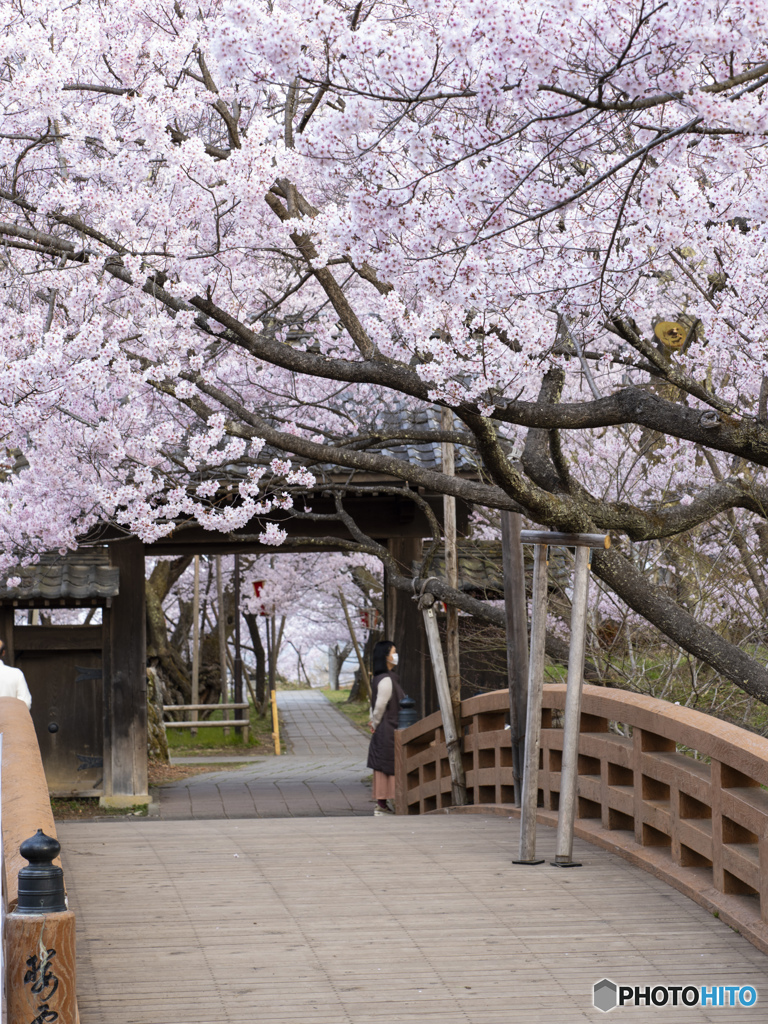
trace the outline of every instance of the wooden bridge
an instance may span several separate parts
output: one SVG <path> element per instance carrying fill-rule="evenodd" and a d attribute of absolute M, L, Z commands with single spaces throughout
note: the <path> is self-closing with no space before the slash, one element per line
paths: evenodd
<path fill-rule="evenodd" d="M 78 987 L 82 1024 L 213 1024 L 259 1020 L 269 1024 L 563 1024 L 604 1019 L 592 1005 L 592 985 L 604 978 L 638 985 L 751 985 L 768 1001 L 765 957 L 741 936 L 669 886 L 605 851 L 577 841 L 581 870 L 563 871 L 546 864 L 532 868 L 513 867 L 517 823 L 499 817 L 435 815 L 417 818 L 395 817 L 74 823 L 59 826 L 65 867 L 78 923 Z M 684 1020 L 765 1022 L 765 1005 L 749 1009 L 680 1011 Z M 549 859 L 554 853 L 553 830 L 543 828 L 539 849 Z M 624 1011 L 637 1020 L 649 1010 Z"/>
<path fill-rule="evenodd" d="M 674 729 L 693 739 L 691 711 L 653 707 L 631 696 L 585 688 L 577 856 L 584 866 L 570 871 L 551 867 L 555 834 L 549 826 L 557 795 L 558 686 L 545 695 L 538 866 L 515 866 L 519 826 L 505 800 L 509 783 L 504 736 L 504 692 L 465 702 L 464 766 L 476 801 L 471 813 L 455 813 L 449 806 L 444 747 L 437 719 L 426 719 L 401 735 L 397 816 L 250 817 L 191 820 L 143 819 L 63 823 L 58 826 L 70 899 L 77 921 L 80 1024 L 208 1024 L 257 1020 L 278 1024 L 424 1024 L 566 1024 L 607 1019 L 593 1004 L 593 985 L 603 979 L 652 992 L 662 986 L 755 988 L 758 998 L 754 1006 L 622 1007 L 616 1018 L 726 1022 L 766 1020 L 766 957 L 759 948 L 762 849 L 768 832 L 757 819 L 768 769 L 768 742 L 707 718 L 713 752 L 695 759 L 671 747 Z M 678 891 L 674 870 L 709 883 L 710 906 L 702 906 Z M 741 911 L 752 943 L 723 918 Z M 641 868 L 643 849 L 662 859 L 652 873 Z M 728 762 L 741 737 L 739 768 Z M 756 846 L 757 856 L 740 849 L 718 851 L 720 847 Z"/>

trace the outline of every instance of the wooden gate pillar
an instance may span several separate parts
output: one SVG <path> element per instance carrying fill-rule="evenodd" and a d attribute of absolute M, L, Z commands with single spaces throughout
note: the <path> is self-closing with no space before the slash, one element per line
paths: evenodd
<path fill-rule="evenodd" d="M 148 803 L 147 752 L 148 727 L 147 718 L 146 631 L 144 545 L 134 537 L 109 544 L 110 563 L 121 571 L 119 594 L 113 598 L 109 616 L 108 640 L 104 652 L 104 707 L 105 713 L 104 794 L 99 803 L 108 807 L 121 807 Z"/>
<path fill-rule="evenodd" d="M 6 656 L 4 660 L 6 665 L 15 667 L 14 619 L 14 609 L 12 605 L 3 605 L 0 609 L 0 638 L 4 640 L 6 645 Z"/>
<path fill-rule="evenodd" d="M 430 668 L 427 642 L 422 615 L 411 595 L 388 585 L 385 572 L 385 638 L 394 642 L 399 652 L 398 672 L 400 683 L 407 695 L 415 700 L 421 718 L 436 708 L 434 685 Z M 388 550 L 397 562 L 402 575 L 412 576 L 412 561 L 420 561 L 422 554 L 422 539 L 405 537 L 388 539 Z"/>

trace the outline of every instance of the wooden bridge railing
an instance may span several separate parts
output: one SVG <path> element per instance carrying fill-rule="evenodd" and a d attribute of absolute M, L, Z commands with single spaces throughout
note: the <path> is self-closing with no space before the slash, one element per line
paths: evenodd
<path fill-rule="evenodd" d="M 58 1024 L 78 1024 L 76 989 L 75 917 L 72 911 L 17 914 L 19 870 L 28 866 L 27 860 L 20 855 L 19 846 L 39 830 L 56 839 L 56 830 L 37 738 L 30 714 L 24 702 L 14 697 L 0 697 L 0 732 L 2 736 L 2 847 L 3 899 L 5 918 L 2 938 L 7 1024 L 26 1024 L 34 1020 L 56 1020 Z M 62 866 L 58 857 L 53 864 Z"/>
<path fill-rule="evenodd" d="M 585 684 L 582 707 L 578 770 L 578 807 L 575 834 L 621 856 L 666 881 L 739 930 L 764 952 L 768 952 L 768 740 L 702 713 L 642 695 Z M 514 814 L 511 747 L 507 728 L 508 692 L 504 690 L 481 695 L 462 702 L 464 768 L 472 806 L 452 811 Z M 451 804 L 451 780 L 439 713 L 396 733 L 396 813 L 413 814 L 447 811 Z M 562 714 L 565 704 L 565 685 L 547 685 L 544 689 L 539 780 L 539 823 L 556 825 L 562 757 Z"/>

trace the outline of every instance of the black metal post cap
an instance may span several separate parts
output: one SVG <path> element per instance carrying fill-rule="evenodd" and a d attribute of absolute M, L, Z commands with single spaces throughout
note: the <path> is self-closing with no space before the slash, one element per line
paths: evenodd
<path fill-rule="evenodd" d="M 406 695 L 399 701 L 398 729 L 402 729 L 414 724 L 419 720 L 415 702 L 411 697 Z"/>
<path fill-rule="evenodd" d="M 53 861 L 60 852 L 61 846 L 56 839 L 45 834 L 42 829 L 38 829 L 35 835 L 23 842 L 20 847 L 20 854 L 31 864 L 44 864 L 51 865 Z"/>
<path fill-rule="evenodd" d="M 19 870 L 18 881 L 18 904 L 15 912 L 22 914 L 34 914 L 60 912 L 67 910 L 62 869 L 52 863 L 59 853 L 61 848 L 59 842 L 38 829 L 36 834 L 22 843 L 20 847 L 20 854 L 30 863 Z"/>

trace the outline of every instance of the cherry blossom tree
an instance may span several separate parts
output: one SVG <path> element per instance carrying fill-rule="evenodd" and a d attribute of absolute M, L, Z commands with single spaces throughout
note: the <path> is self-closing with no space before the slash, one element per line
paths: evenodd
<path fill-rule="evenodd" d="M 349 630 L 341 603 L 342 594 L 352 615 L 357 639 L 364 645 L 376 621 L 373 613 L 382 610 L 380 561 L 372 556 L 331 553 L 282 552 L 275 555 L 263 555 L 247 560 L 243 576 L 245 598 L 243 606 L 247 613 L 252 638 L 255 628 L 271 626 L 274 636 L 279 634 L 282 638 L 274 665 L 285 675 L 298 682 L 310 680 L 310 667 L 314 668 L 319 656 L 327 665 L 328 647 L 351 650 Z M 251 590 L 254 581 L 258 586 Z"/>
<path fill-rule="evenodd" d="M 241 604 L 236 610 L 234 600 L 234 558 L 222 555 L 224 609 L 218 608 L 212 563 L 202 566 L 200 623 L 203 701 L 217 703 L 221 698 L 217 619 L 224 614 L 228 647 L 233 643 L 234 615 L 242 614 L 241 631 L 246 671 L 259 704 L 265 700 L 265 685 L 271 669 L 294 681 L 304 681 L 321 652 L 325 660 L 329 646 L 347 647 L 350 635 L 340 601 L 342 593 L 353 615 L 357 637 L 363 645 L 371 634 L 376 637 L 374 612 L 382 610 L 380 561 L 370 556 L 317 553 L 284 553 L 241 558 Z M 178 558 L 153 559 L 147 567 L 148 658 L 159 674 L 159 704 L 190 703 L 194 576 L 191 555 Z"/>
<path fill-rule="evenodd" d="M 341 0 L 175 0 L 70 3 L 0 0 L 4 50 L 0 174 L 3 346 L 0 417 L 7 454 L 0 512 L 7 563 L 29 549 L 70 545 L 99 522 L 112 521 L 150 541 L 186 521 L 224 532 L 251 524 L 268 544 L 285 539 L 268 515 L 316 486 L 328 465 L 396 478 L 417 502 L 420 488 L 441 491 L 486 507 L 521 511 L 533 522 L 565 530 L 611 531 L 617 543 L 593 559 L 594 572 L 619 599 L 685 650 L 762 700 L 768 699 L 768 673 L 752 653 L 698 618 L 633 560 L 631 543 L 662 542 L 719 520 L 737 523 L 727 540 L 729 554 L 752 566 L 750 586 L 766 588 L 754 540 L 765 530 L 768 399 L 765 267 L 768 13 L 760 0 L 510 0 L 345 3 Z M 477 479 L 452 478 L 401 453 L 397 445 L 454 440 L 477 460 Z M 407 414 L 437 403 L 456 411 L 454 431 L 415 429 Z M 384 559 L 393 586 L 411 586 L 381 547 L 349 524 L 351 548 Z M 502 613 L 432 582 L 435 593 L 488 620 Z M 395 427 L 382 411 L 400 411 Z"/>

